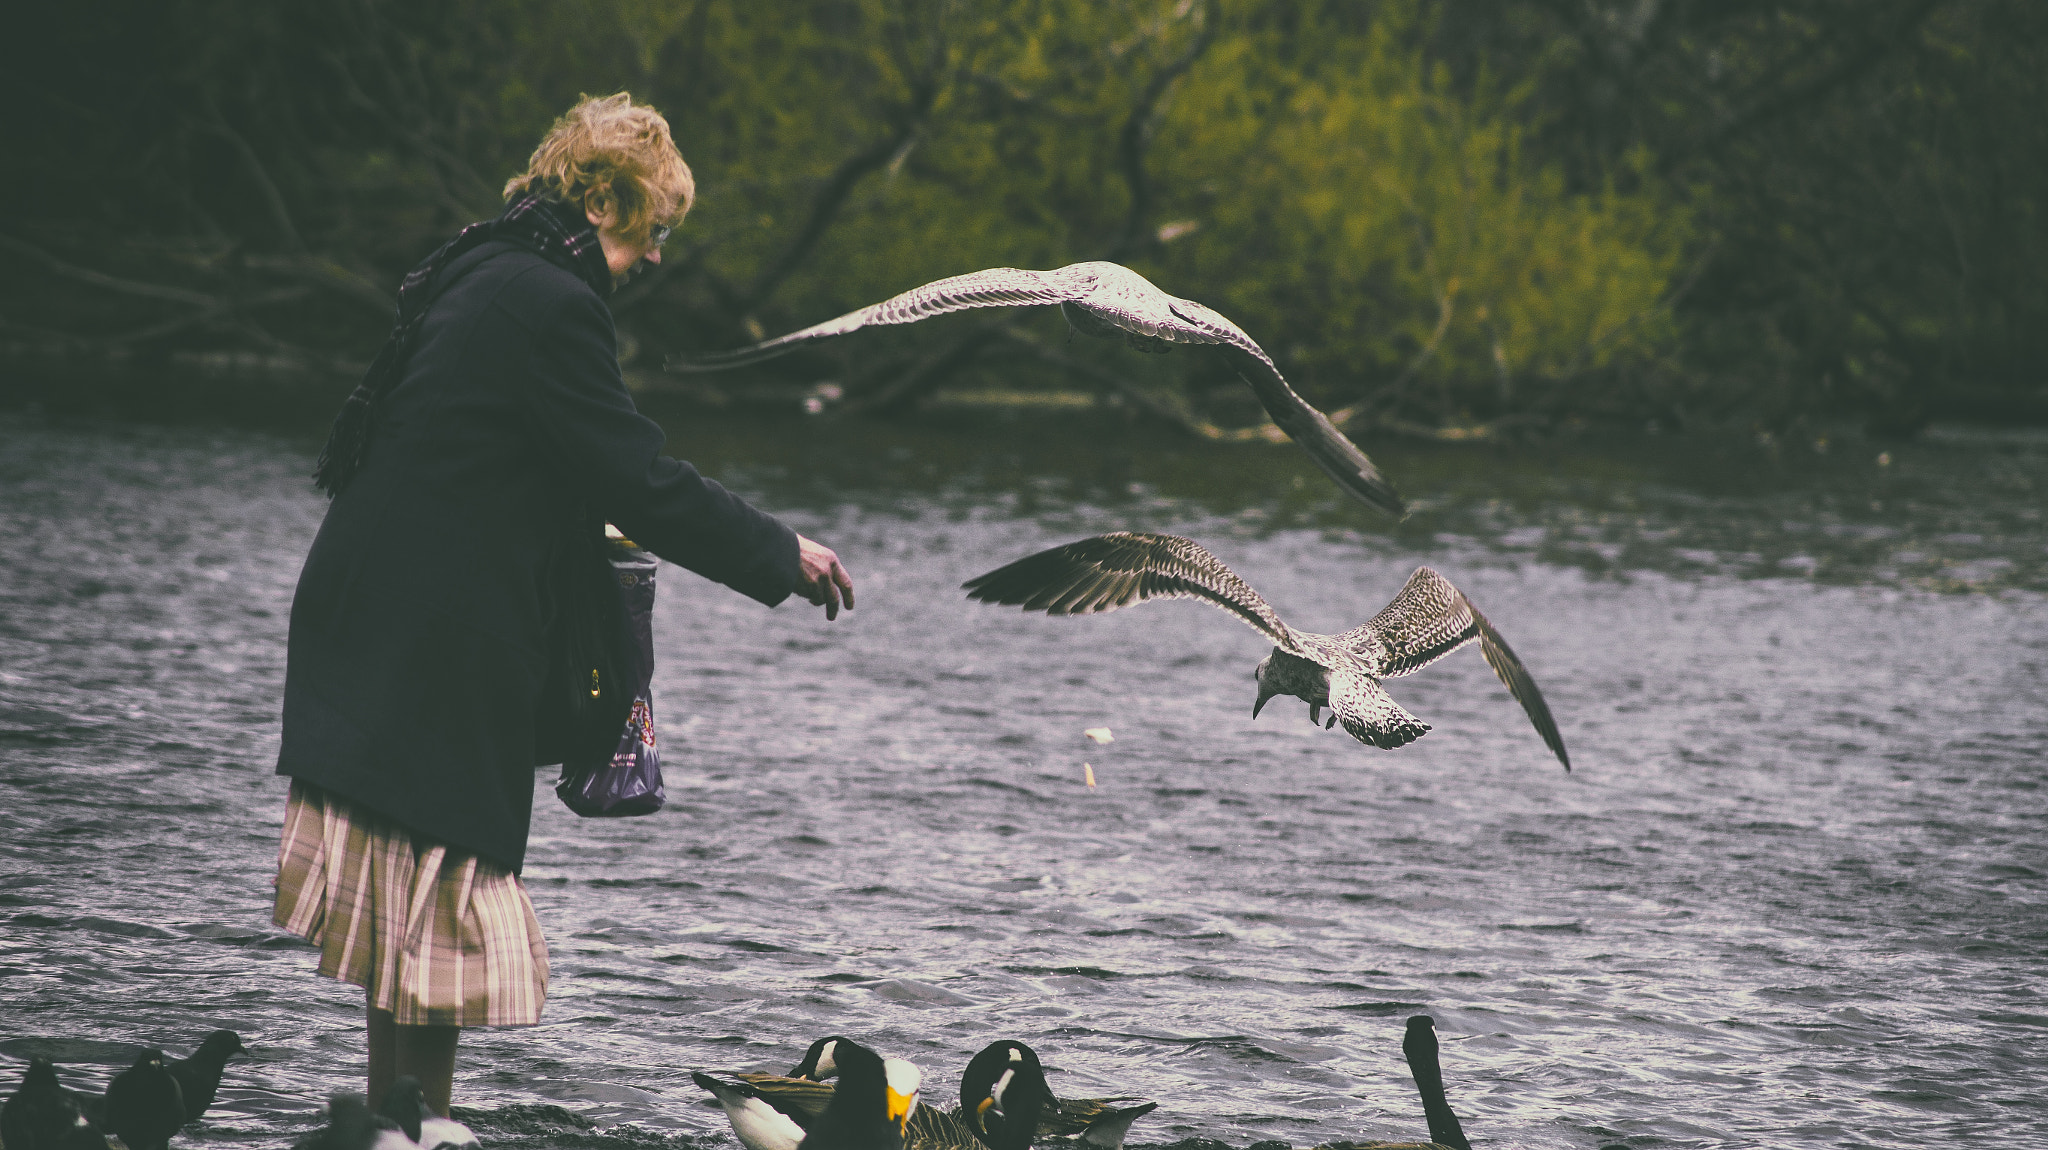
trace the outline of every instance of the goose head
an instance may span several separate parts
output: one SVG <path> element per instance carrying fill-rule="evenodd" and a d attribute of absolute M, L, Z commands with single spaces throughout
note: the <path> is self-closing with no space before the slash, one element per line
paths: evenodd
<path fill-rule="evenodd" d="M 991 1150 L 1028 1150 L 1039 1124 L 1041 1112 L 1057 1104 L 1045 1079 L 1039 1058 L 1029 1046 L 1016 1040 L 1001 1040 L 986 1047 L 971 1060 L 962 1076 L 960 1114 L 976 1137 Z"/>
<path fill-rule="evenodd" d="M 839 1070 L 836 1059 L 837 1048 L 840 1043 L 847 1041 L 843 1036 L 834 1035 L 816 1039 L 807 1049 L 801 1061 L 789 1071 L 787 1077 L 807 1079 L 813 1081 L 825 1081 L 836 1076 Z"/>

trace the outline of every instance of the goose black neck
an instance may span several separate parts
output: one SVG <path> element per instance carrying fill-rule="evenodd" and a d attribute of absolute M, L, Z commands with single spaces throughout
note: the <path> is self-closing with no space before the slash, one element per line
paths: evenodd
<path fill-rule="evenodd" d="M 1045 1107 L 1056 1105 L 1035 1052 L 1021 1042 L 1000 1039 L 977 1054 L 963 1073 L 961 1084 L 961 1114 L 975 1116 L 966 1125 L 987 1150 L 1029 1150 Z M 1010 1077 L 995 1105 L 985 1108 L 981 1104 L 992 1097 L 1006 1074 Z"/>
<path fill-rule="evenodd" d="M 834 1054 L 839 1070 L 839 1081 L 830 1103 L 800 1145 L 803 1150 L 901 1150 L 903 1144 L 902 1129 L 888 1116 L 887 1073 L 882 1059 L 871 1050 L 853 1041 L 840 1041 Z"/>
<path fill-rule="evenodd" d="M 1447 1101 L 1440 1068 L 1438 1043 L 1430 1016 L 1413 1016 L 1408 1019 L 1403 1050 L 1422 1100 L 1431 1140 L 1457 1150 L 1472 1150 L 1457 1118 Z"/>

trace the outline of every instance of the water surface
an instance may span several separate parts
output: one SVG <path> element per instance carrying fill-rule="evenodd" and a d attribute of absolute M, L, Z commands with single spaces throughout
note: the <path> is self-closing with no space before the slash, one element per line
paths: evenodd
<path fill-rule="evenodd" d="M 1399 526 L 1350 508 L 1288 449 L 1189 450 L 1168 441 L 1036 425 L 980 431 L 715 422 L 665 413 L 677 450 L 842 552 L 859 581 L 859 608 L 832 624 L 794 602 L 772 611 L 665 566 L 656 629 L 670 809 L 645 820 L 577 820 L 541 788 L 527 878 L 555 958 L 544 1024 L 468 1036 L 456 1091 L 492 1145 L 733 1145 L 687 1078 L 692 1068 L 785 1068 L 813 1036 L 842 1031 L 919 1062 L 943 1102 L 969 1054 L 997 1036 L 1033 1043 L 1062 1095 L 1141 1094 L 1161 1101 L 1131 1143 L 1424 1137 L 1398 1044 L 1407 1014 L 1436 1017 L 1452 1101 L 1481 1147 L 2048 1145 L 2048 1005 L 2048 526 L 2048 438 L 1953 431 L 1912 445 L 1660 441 L 1452 451 L 1367 443 L 1419 509 Z M 313 1122 L 328 1092 L 359 1086 L 361 992 L 313 976 L 313 953 L 268 925 L 269 883 L 285 786 L 272 772 L 289 596 L 323 504 L 304 479 L 316 444 L 261 429 L 73 420 L 0 412 L 0 1085 L 37 1052 L 56 1056 L 71 1084 L 96 1089 L 146 1040 L 183 1055 L 211 1027 L 234 1027 L 257 1053 L 232 1065 L 215 1111 L 183 1140 L 280 1145 Z M 1576 764 L 1563 773 L 1473 650 L 1391 686 L 1434 731 L 1398 753 L 1362 747 L 1283 700 L 1250 719 L 1259 637 L 1213 608 L 1171 601 L 1090 619 L 1055 619 L 966 602 L 960 581 L 1039 547 L 1114 529 L 1173 530 L 1203 540 L 1300 628 L 1333 632 L 1368 618 L 1421 562 L 1441 569 L 1490 615 L 1544 686 Z"/>

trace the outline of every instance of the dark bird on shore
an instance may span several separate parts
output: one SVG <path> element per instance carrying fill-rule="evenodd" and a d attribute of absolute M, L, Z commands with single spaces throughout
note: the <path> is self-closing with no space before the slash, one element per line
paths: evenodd
<path fill-rule="evenodd" d="M 191 1057 L 167 1063 L 167 1069 L 179 1084 L 188 1122 L 198 1121 L 213 1104 L 227 1059 L 235 1055 L 248 1053 L 235 1032 L 224 1028 L 210 1033 Z"/>
<path fill-rule="evenodd" d="M 294 1143 L 293 1150 L 418 1150 L 417 1143 L 408 1137 L 396 1121 L 371 1109 L 362 1095 L 343 1093 L 330 1096 L 327 1124 L 303 1136 Z"/>
<path fill-rule="evenodd" d="M 9 1150 L 107 1150 L 107 1139 L 82 1111 L 79 1098 L 61 1084 L 50 1059 L 33 1057 L 16 1091 L 0 1107 L 0 1142 Z"/>
<path fill-rule="evenodd" d="M 141 1052 L 131 1067 L 114 1077 L 107 1088 L 105 1097 L 106 1129 L 121 1140 L 128 1150 L 162 1150 L 188 1118 L 178 1080 L 169 1072 L 160 1048 L 148 1047 Z"/>
<path fill-rule="evenodd" d="M 1097 613 L 1152 599 L 1197 598 L 1228 611 L 1270 640 L 1275 648 L 1254 670 L 1258 691 L 1252 717 L 1275 695 L 1292 695 L 1308 703 L 1312 723 L 1326 706 L 1332 711 L 1325 728 L 1340 723 L 1357 740 L 1386 750 L 1405 745 L 1432 729 L 1393 701 L 1379 681 L 1415 672 L 1474 641 L 1558 760 L 1571 769 L 1562 738 L 1533 678 L 1487 619 L 1447 580 L 1429 567 L 1418 568 L 1388 606 L 1366 623 L 1336 636 L 1301 632 L 1284 623 L 1259 594 L 1201 546 L 1185 538 L 1166 534 L 1114 533 L 1084 539 L 1032 555 L 965 582 L 969 598 L 1058 615 Z"/>
<path fill-rule="evenodd" d="M 401 1075 L 395 1079 L 378 1107 L 378 1114 L 392 1121 L 419 1150 L 467 1150 L 481 1146 L 476 1136 L 465 1124 L 440 1116 L 425 1102 L 420 1082 L 413 1075 Z"/>
<path fill-rule="evenodd" d="M 871 326 L 903 324 L 966 309 L 996 306 L 1058 305 L 1073 329 L 1092 336 L 1119 338 L 1140 351 L 1164 353 L 1176 345 L 1205 346 L 1224 356 L 1261 402 L 1275 424 L 1307 452 L 1345 490 L 1369 506 L 1398 519 L 1406 513 L 1399 495 L 1362 451 L 1292 389 L 1267 352 L 1229 319 L 1200 303 L 1168 295 L 1138 273 L 1114 263 L 1093 260 L 1044 271 L 998 267 L 938 280 L 853 312 L 750 347 L 668 362 L 670 371 L 720 370 L 765 360 L 809 344 Z"/>

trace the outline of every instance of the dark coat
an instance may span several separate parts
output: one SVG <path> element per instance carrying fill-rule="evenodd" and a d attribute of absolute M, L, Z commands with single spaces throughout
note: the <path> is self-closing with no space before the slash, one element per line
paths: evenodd
<path fill-rule="evenodd" d="M 519 246 L 492 241 L 454 261 L 445 271 L 397 386 L 379 403 L 367 458 L 348 486 L 333 500 L 302 571 L 291 614 L 279 771 L 376 811 L 421 836 L 519 870 L 525 853 L 537 765 L 561 761 L 566 708 L 563 606 L 572 556 L 588 556 L 587 535 L 608 520 L 654 554 L 773 606 L 797 587 L 800 565 L 793 531 L 662 452 L 664 433 L 636 411 L 618 367 L 609 309 L 575 273 Z"/>

